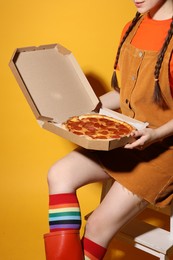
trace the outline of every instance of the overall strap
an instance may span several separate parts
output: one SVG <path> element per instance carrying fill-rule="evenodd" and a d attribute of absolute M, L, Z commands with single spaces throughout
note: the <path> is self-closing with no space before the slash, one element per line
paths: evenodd
<path fill-rule="evenodd" d="M 173 51 L 173 35 L 170 41 L 165 54 L 167 54 L 169 57 Z"/>
<path fill-rule="evenodd" d="M 133 28 L 132 30 L 127 37 L 125 41 L 125 43 L 131 43 L 132 40 L 136 33 L 138 29 L 138 28 L 143 20 L 145 16 L 146 15 L 142 15 L 139 19 L 136 24 Z"/>

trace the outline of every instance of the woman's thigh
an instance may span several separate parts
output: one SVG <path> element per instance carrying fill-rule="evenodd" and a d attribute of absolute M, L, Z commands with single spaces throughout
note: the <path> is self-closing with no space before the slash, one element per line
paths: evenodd
<path fill-rule="evenodd" d="M 78 188 L 84 185 L 94 182 L 100 181 L 109 178 L 109 175 L 105 172 L 103 168 L 100 164 L 93 152 L 85 149 L 78 148 L 67 155 L 55 163 L 50 169 L 48 174 L 48 178 L 49 190 L 51 194 L 57 193 L 74 192 Z"/>

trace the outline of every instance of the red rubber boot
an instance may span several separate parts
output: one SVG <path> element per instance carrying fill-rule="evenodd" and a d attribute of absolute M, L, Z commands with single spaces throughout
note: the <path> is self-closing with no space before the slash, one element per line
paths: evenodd
<path fill-rule="evenodd" d="M 46 260 L 83 260 L 83 258 L 84 258 L 80 239 L 78 230 L 64 230 L 62 231 L 52 232 L 44 235 L 45 248 L 46 256 Z"/>

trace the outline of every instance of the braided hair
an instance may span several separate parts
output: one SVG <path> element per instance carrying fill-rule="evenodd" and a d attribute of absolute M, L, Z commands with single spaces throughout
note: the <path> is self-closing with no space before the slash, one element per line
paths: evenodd
<path fill-rule="evenodd" d="M 168 109 L 168 105 L 166 103 L 160 88 L 159 80 L 159 76 L 161 67 L 164 57 L 166 51 L 170 41 L 173 35 L 173 17 L 172 20 L 169 31 L 168 32 L 167 36 L 163 45 L 158 56 L 157 62 L 156 62 L 154 74 L 155 80 L 155 86 L 153 96 L 153 101 L 157 104 L 162 108 L 164 109 Z"/>
<path fill-rule="evenodd" d="M 136 24 L 139 19 L 140 19 L 141 15 L 138 11 L 136 14 L 136 15 L 132 21 L 126 32 L 123 37 L 119 45 L 117 52 L 114 66 L 114 70 L 111 81 L 111 85 L 114 89 L 118 91 L 120 90 L 118 84 L 116 73 L 116 71 L 115 71 L 117 67 L 120 54 L 121 48 L 122 46 L 129 34 L 132 30 L 133 28 Z"/>
<path fill-rule="evenodd" d="M 161 67 L 164 57 L 166 51 L 170 41 L 173 35 L 173 17 L 172 20 L 167 36 L 163 45 L 158 56 L 157 62 L 156 62 L 154 74 L 155 82 L 153 97 L 153 102 L 163 109 L 168 109 L 168 106 L 164 98 L 160 88 L 159 79 L 160 71 Z M 141 18 L 141 15 L 138 11 L 135 16 L 121 41 L 119 46 L 118 49 L 115 61 L 114 69 L 117 67 L 121 49 L 122 46 L 129 34 L 132 30 L 136 24 L 139 19 Z M 111 85 L 114 89 L 118 91 L 120 90 L 119 88 L 115 70 L 114 71 L 112 77 L 111 81 Z"/>

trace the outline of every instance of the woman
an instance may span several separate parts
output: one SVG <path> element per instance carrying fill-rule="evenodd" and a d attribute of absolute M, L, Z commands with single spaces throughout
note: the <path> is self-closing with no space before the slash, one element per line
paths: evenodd
<path fill-rule="evenodd" d="M 121 87 L 119 91 L 116 81 L 115 71 L 112 80 L 115 89 L 100 98 L 103 106 L 112 109 L 121 108 L 122 113 L 139 120 L 149 122 L 149 127 L 141 131 L 136 131 L 132 133 L 136 140 L 122 148 L 115 149 L 109 152 L 88 151 L 83 149 L 77 149 L 56 163 L 49 171 L 48 180 L 50 195 L 50 233 L 45 235 L 45 241 L 47 260 L 62 259 L 103 259 L 109 242 L 116 232 L 139 213 L 150 203 L 163 207 L 169 204 L 173 197 L 173 71 L 173 17 L 173 0 L 139 0 L 134 2 L 138 11 L 132 22 L 125 27 L 120 45 L 117 54 L 115 65 L 121 72 Z M 82 250 L 79 238 L 80 220 L 80 212 L 79 205 L 76 195 L 76 190 L 80 187 L 89 183 L 105 180 L 112 177 L 115 181 L 103 201 L 88 219 L 84 236 L 82 242 Z"/>

